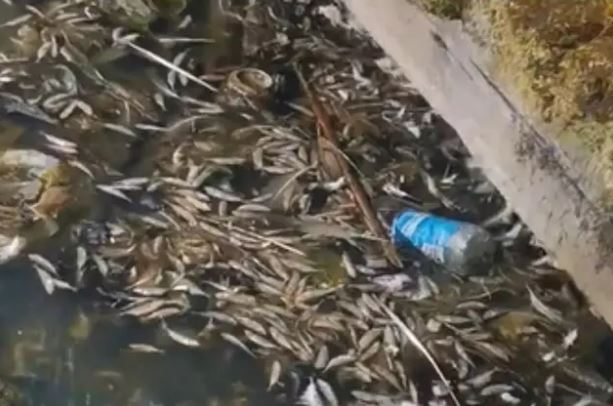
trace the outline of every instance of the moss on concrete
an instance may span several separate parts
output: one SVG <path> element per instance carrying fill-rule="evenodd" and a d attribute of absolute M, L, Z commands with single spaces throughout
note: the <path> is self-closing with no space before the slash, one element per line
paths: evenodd
<path fill-rule="evenodd" d="M 466 26 L 475 33 L 479 40 L 486 42 L 493 54 L 492 75 L 508 89 L 512 89 L 521 100 L 523 112 L 553 130 L 562 146 L 578 150 L 580 156 L 589 156 L 590 176 L 596 176 L 601 185 L 598 194 L 607 207 L 613 209 L 613 0 L 414 0 L 429 12 L 445 19 L 462 18 Z"/>
<path fill-rule="evenodd" d="M 464 6 L 466 2 L 465 0 L 418 0 L 418 2 L 424 9 L 433 14 L 443 18 L 450 19 L 457 19 L 461 17 Z"/>
<path fill-rule="evenodd" d="M 507 87 L 513 89 L 522 101 L 524 111 L 554 129 L 562 145 L 577 147 L 590 155 L 591 165 L 603 182 L 603 199 L 607 201 L 607 206 L 613 208 L 613 0 L 469 0 L 463 12 L 464 21 L 477 26 L 479 36 L 487 42 L 494 55 L 494 65 L 492 71 L 496 78 Z"/>

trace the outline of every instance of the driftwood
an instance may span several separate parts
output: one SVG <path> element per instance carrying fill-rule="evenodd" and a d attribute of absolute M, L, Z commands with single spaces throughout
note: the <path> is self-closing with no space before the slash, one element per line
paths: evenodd
<path fill-rule="evenodd" d="M 356 20 L 400 66 L 408 78 L 430 103 L 434 109 L 454 127 L 473 155 L 481 162 L 486 173 L 537 237 L 556 258 L 558 264 L 567 270 L 590 301 L 597 313 L 613 327 L 613 278 L 612 243 L 613 229 L 603 208 L 589 198 L 589 194 L 583 184 L 589 174 L 578 165 L 572 165 L 551 136 L 531 122 L 521 112 L 521 104 L 513 96 L 512 91 L 503 91 L 487 72 L 487 50 L 480 47 L 469 34 L 464 31 L 460 23 L 440 21 L 427 14 L 408 0 L 343 0 Z"/>
<path fill-rule="evenodd" d="M 343 176 L 351 192 L 353 198 L 368 228 L 380 241 L 385 255 L 390 264 L 396 267 L 401 267 L 402 263 L 382 224 L 377 215 L 371 199 L 357 175 L 339 147 L 337 137 L 328 114 L 318 97 L 317 92 L 304 78 L 297 68 L 298 75 L 311 104 L 317 127 L 317 146 L 320 163 L 328 174 L 335 178 Z"/>

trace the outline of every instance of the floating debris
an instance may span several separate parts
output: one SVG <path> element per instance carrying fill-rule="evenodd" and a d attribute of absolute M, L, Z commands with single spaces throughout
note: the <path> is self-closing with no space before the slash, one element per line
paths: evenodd
<path fill-rule="evenodd" d="M 588 399 L 604 405 L 612 393 L 609 382 L 585 358 L 594 349 L 582 325 L 595 322 L 584 301 L 564 273 L 551 268 L 541 249 L 492 185 L 482 175 L 461 143 L 367 37 L 353 26 L 344 9 L 335 2 L 269 0 L 257 2 L 134 1 L 69 2 L 41 1 L 3 26 L 13 37 L 12 50 L 0 55 L 0 114 L 13 124 L 1 146 L 0 263 L 27 257 L 46 293 L 79 292 L 79 299 L 109 313 L 113 323 L 141 333 L 122 339 L 117 353 L 145 362 L 171 362 L 180 355 L 219 357 L 205 365 L 230 365 L 242 358 L 259 365 L 258 396 L 269 396 L 264 404 L 354 405 L 481 404 L 587 404 Z M 391 219 L 405 208 L 484 226 L 501 246 L 493 265 L 459 276 L 445 271 L 416 250 L 396 251 L 390 239 Z M 69 389 L 77 394 L 76 357 L 101 334 L 94 318 L 84 313 L 71 323 L 70 348 L 54 381 L 73 380 Z M 103 404 L 164 404 L 144 387 L 113 391 L 123 399 Z M 124 371 L 106 367 L 95 374 L 105 388 L 125 388 Z M 188 404 L 216 404 L 222 396 L 208 394 L 209 399 L 185 399 Z M 245 405 L 245 387 L 237 384 L 232 396 Z"/>

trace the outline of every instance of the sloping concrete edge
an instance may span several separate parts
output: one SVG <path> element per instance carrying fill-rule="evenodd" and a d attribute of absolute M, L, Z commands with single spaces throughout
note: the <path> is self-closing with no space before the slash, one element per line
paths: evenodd
<path fill-rule="evenodd" d="M 613 328 L 613 226 L 603 210 L 591 201 L 581 188 L 576 175 L 580 168 L 570 168 L 564 156 L 550 138 L 538 132 L 506 94 L 489 78 L 484 65 L 486 55 L 458 23 L 437 21 L 407 0 L 343 0 L 355 19 L 400 67 L 412 84 L 447 122 L 454 127 L 470 151 L 482 164 L 487 175 L 515 209 L 518 214 L 550 252 L 554 254 L 559 265 L 565 268 L 589 300 L 595 312 Z"/>

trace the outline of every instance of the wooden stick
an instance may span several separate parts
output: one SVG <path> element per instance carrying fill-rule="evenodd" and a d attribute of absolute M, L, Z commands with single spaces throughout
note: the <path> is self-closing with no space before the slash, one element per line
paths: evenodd
<path fill-rule="evenodd" d="M 399 257 L 393 244 L 389 239 L 386 232 L 377 215 L 369 195 L 344 155 L 340 151 L 337 137 L 332 125 L 330 117 L 317 96 L 316 90 L 307 82 L 298 67 L 295 67 L 300 81 L 310 101 L 313 112 L 315 116 L 318 128 L 317 137 L 318 151 L 321 159 L 323 154 L 328 153 L 334 154 L 335 164 L 339 166 L 340 171 L 345 178 L 357 205 L 369 230 L 382 241 L 381 243 L 386 257 L 391 264 L 399 268 L 403 265 Z"/>

